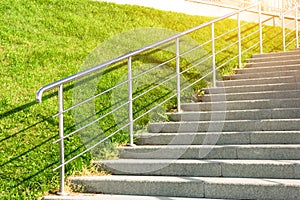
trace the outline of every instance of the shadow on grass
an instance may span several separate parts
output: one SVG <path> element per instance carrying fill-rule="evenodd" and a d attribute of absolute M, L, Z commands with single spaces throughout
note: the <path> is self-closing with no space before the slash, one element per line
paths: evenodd
<path fill-rule="evenodd" d="M 37 115 L 30 116 L 30 119 L 25 119 L 25 123 L 20 122 L 19 130 L 16 131 L 12 128 L 8 128 L 4 130 L 11 134 L 5 136 L 3 131 L 1 134 L 0 147 L 1 152 L 0 161 L 0 187 L 1 195 L 4 199 L 11 198 L 28 198 L 28 196 L 35 198 L 40 195 L 46 190 L 50 188 L 56 188 L 56 185 L 48 185 L 53 182 L 56 183 L 57 173 L 52 171 L 53 168 L 59 165 L 58 149 L 52 143 L 55 138 L 59 135 L 55 132 L 39 137 L 39 131 L 42 135 L 41 128 L 50 128 L 57 127 L 57 121 L 50 116 L 46 117 L 41 114 L 35 113 Z M 37 104 L 34 100 L 0 114 L 0 123 L 2 119 L 3 126 L 6 118 L 8 119 L 6 123 L 13 123 L 13 119 L 18 118 L 23 111 L 28 111 L 29 109 Z M 66 157 L 76 154 L 84 149 L 84 147 L 79 141 L 75 139 L 77 144 L 75 147 L 71 147 L 72 144 L 66 145 Z M 72 170 L 80 168 L 82 165 L 89 164 L 89 156 L 87 156 L 80 160 L 80 167 L 77 163 L 72 164 L 66 168 L 66 173 L 71 173 Z M 46 100 L 56 96 L 56 92 L 45 95 L 44 100 Z M 73 86 L 71 85 L 65 88 L 69 91 Z M 39 138 L 36 141 L 31 135 Z M 28 125 L 31 119 L 32 123 Z"/>

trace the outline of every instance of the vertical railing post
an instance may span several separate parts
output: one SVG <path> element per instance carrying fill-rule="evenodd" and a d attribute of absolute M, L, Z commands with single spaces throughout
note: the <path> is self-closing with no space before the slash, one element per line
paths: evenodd
<path fill-rule="evenodd" d="M 64 161 L 65 163 L 64 152 L 64 111 L 63 92 L 63 85 L 60 85 L 58 89 L 58 104 L 59 122 L 59 136 L 60 140 L 59 144 L 60 154 L 60 166 L 61 164 L 60 171 L 60 191 L 57 193 L 60 195 L 66 195 L 65 188 L 64 190 L 65 174 L 65 166 Z"/>
<path fill-rule="evenodd" d="M 213 78 L 212 82 L 213 80 L 213 87 L 216 87 L 216 62 L 215 47 L 215 38 L 214 27 L 214 23 L 212 23 L 211 26 L 211 38 L 212 42 L 211 45 L 212 57 L 212 61 L 213 75 L 212 80 Z"/>
<path fill-rule="evenodd" d="M 128 60 L 128 102 L 129 126 L 129 144 L 130 146 L 134 146 L 133 141 L 133 99 L 132 82 L 132 57 L 129 57 Z"/>
<path fill-rule="evenodd" d="M 180 73 L 180 38 L 176 38 L 176 70 L 177 86 L 177 111 L 180 112 L 181 112 L 181 90 Z"/>
<path fill-rule="evenodd" d="M 259 31 L 260 47 L 260 54 L 264 53 L 263 52 L 263 33 L 262 28 L 263 30 L 262 23 L 262 15 L 261 13 L 262 7 L 261 3 L 262 5 L 262 1 L 259 1 L 258 5 L 259 15 Z"/>
<path fill-rule="evenodd" d="M 285 15 L 283 11 L 282 16 L 282 38 L 283 52 L 287 51 L 286 50 L 286 46 L 285 35 Z"/>
<path fill-rule="evenodd" d="M 298 2 L 295 2 L 295 22 L 296 36 L 295 35 L 296 39 L 295 37 L 296 41 L 296 48 L 300 47 L 299 46 L 299 44 L 298 37 L 299 37 L 298 34 L 298 28 L 299 30 L 298 25 Z"/>
<path fill-rule="evenodd" d="M 242 53 L 241 38 L 241 30 L 240 17 L 240 13 L 237 14 L 238 30 L 238 67 L 241 68 L 242 64 Z"/>

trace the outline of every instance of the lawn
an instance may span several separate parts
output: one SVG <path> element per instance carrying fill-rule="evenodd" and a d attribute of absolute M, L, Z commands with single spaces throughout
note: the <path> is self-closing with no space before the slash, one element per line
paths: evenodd
<path fill-rule="evenodd" d="M 0 113 L 0 198 L 7 199 L 34 199 L 39 198 L 47 192 L 56 192 L 58 188 L 58 173 L 51 170 L 58 165 L 59 160 L 57 144 L 51 144 L 57 137 L 57 119 L 50 117 L 56 113 L 56 96 L 51 93 L 45 95 L 43 103 L 38 105 L 35 101 L 35 94 L 39 87 L 78 72 L 89 53 L 99 45 L 110 38 L 122 32 L 140 28 L 147 28 L 151 27 L 168 29 L 176 31 L 182 31 L 211 20 L 211 18 L 159 11 L 154 9 L 85 0 L 5 0 L 0 3 L 0 13 L 1 17 L 0 30 Z M 77 173 L 89 165 L 91 158 L 91 154 L 86 154 L 67 166 L 67 174 Z M 80 139 L 76 135 L 66 140 L 66 155 L 70 157 L 85 148 Z M 228 20 L 218 27 L 219 33 L 232 26 L 236 21 Z M 209 31 L 205 33 L 193 36 L 195 40 L 200 42 L 208 37 Z M 279 34 L 279 29 L 268 27 L 274 35 Z M 268 50 L 279 50 L 276 46 L 276 40 Z M 68 120 L 65 125 L 72 126 L 73 120 Z M 121 137 L 120 142 L 125 143 L 127 138 Z M 224 69 L 224 73 L 232 70 Z M 270 35 L 269 39 L 274 36 Z"/>

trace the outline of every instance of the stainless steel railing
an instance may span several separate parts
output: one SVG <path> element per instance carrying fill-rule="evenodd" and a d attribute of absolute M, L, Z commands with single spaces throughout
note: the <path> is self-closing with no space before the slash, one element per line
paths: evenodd
<path fill-rule="evenodd" d="M 262 11 L 275 13 L 279 13 L 284 12 L 287 10 L 288 10 L 293 7 L 295 3 L 299 3 L 299 0 L 197 0 L 195 1 L 201 2 L 205 2 L 222 6 L 226 6 L 236 8 L 243 8 L 248 6 L 254 3 L 261 2 L 262 7 Z"/>
<path fill-rule="evenodd" d="M 282 12 L 281 17 L 282 25 L 281 23 L 282 31 L 282 39 L 283 39 L 282 43 L 283 47 L 283 51 L 286 51 L 287 48 L 295 43 L 296 43 L 296 48 L 300 47 L 299 46 L 298 37 L 299 39 L 298 32 L 299 29 L 298 24 L 298 3 L 295 3 L 295 6 Z M 289 37 L 294 38 L 287 43 L 286 42 L 286 38 L 287 38 Z M 286 27 L 290 28 L 287 31 Z M 294 17 L 294 20 L 290 20 L 293 19 Z"/>
<path fill-rule="evenodd" d="M 60 194 L 65 194 L 64 184 L 65 182 L 65 166 L 75 159 L 93 149 L 110 138 L 114 135 L 121 132 L 125 129 L 129 129 L 129 145 L 134 146 L 134 124 L 144 116 L 161 105 L 175 98 L 176 98 L 177 110 L 180 113 L 181 101 L 181 94 L 189 88 L 194 86 L 208 76 L 212 76 L 212 87 L 216 87 L 217 76 L 217 72 L 234 61 L 240 69 L 242 66 L 242 56 L 255 49 L 259 49 L 258 52 L 263 54 L 263 47 L 267 45 L 263 37 L 264 23 L 271 21 L 275 18 L 282 19 L 282 41 L 284 51 L 296 42 L 293 48 L 298 46 L 298 6 L 293 7 L 294 15 L 286 12 L 281 15 L 271 15 L 264 19 L 261 14 L 261 6 L 258 2 L 249 6 L 182 32 L 139 49 L 128 53 L 60 80 L 44 86 L 40 88 L 36 94 L 36 98 L 37 102 L 42 102 L 43 94 L 48 91 L 58 88 L 58 112 L 54 117 L 59 117 L 59 139 L 54 142 L 59 143 L 60 153 L 60 165 L 53 170 L 60 169 Z M 69 83 L 73 83 L 78 80 L 80 80 L 107 68 L 125 62 L 127 63 L 127 79 L 124 81 L 108 88 L 84 99 L 67 108 L 64 107 L 64 86 Z M 114 90 L 126 86 L 128 92 L 126 102 L 118 105 L 100 116 L 93 118 L 91 122 L 87 123 L 71 132 L 66 134 L 64 125 L 65 115 L 68 112 L 91 101 Z M 119 109 L 124 109 L 128 109 L 126 120 L 120 127 L 103 137 L 69 160 L 65 160 L 65 153 L 64 140 L 69 137 L 75 134 L 80 134 L 81 131 L 99 122 Z M 132 74 L 134 58 L 146 52 L 152 53 L 151 50 L 170 44 L 174 45 L 176 55 L 138 74 Z M 142 96 L 163 85 L 168 82 L 176 86 L 173 92 L 174 94 L 168 96 L 154 106 L 138 116 L 134 116 L 134 102 Z M 174 74 L 157 83 L 151 88 L 138 94 L 134 94 L 133 89 L 134 80 L 151 71 L 151 70 L 158 69 L 164 65 L 170 64 L 175 61 Z M 210 37 L 201 44 L 183 52 L 180 51 L 181 39 L 185 36 L 193 34 L 200 34 L 205 30 L 210 30 Z M 181 84 L 181 77 L 190 70 L 207 63 L 208 60 L 212 68 L 207 72 L 201 74 L 201 77 L 186 85 Z M 184 56 L 191 52 L 201 49 L 205 48 L 209 53 L 201 59 L 193 62 L 183 68 L 181 60 Z M 234 16 L 238 17 L 237 18 L 236 28 L 217 34 L 217 25 L 222 23 L 222 21 Z M 252 28 L 245 22 L 241 22 L 240 16 L 250 10 L 253 15 L 254 9 L 257 17 L 257 23 L 252 23 Z M 287 20 L 295 22 L 295 30 L 287 34 L 285 26 Z M 225 37 L 230 38 L 227 46 L 220 48 L 217 41 Z M 232 57 L 224 55 L 222 59 L 218 59 L 223 53 L 235 51 Z M 295 37 L 286 44 L 286 38 L 295 33 Z M 244 44 L 248 41 L 251 39 L 251 44 Z"/>

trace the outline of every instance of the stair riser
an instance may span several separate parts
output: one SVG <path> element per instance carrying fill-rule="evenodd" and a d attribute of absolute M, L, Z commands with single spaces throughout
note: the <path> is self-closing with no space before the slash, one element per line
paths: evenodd
<path fill-rule="evenodd" d="M 295 147 L 288 147 L 285 145 L 276 148 L 272 146 L 270 147 L 260 147 L 244 146 L 242 147 L 238 145 L 236 146 L 213 146 L 207 147 L 193 146 L 182 148 L 178 148 L 175 146 L 169 146 L 169 148 L 141 148 L 136 148 L 120 150 L 120 158 L 127 159 L 191 159 L 245 159 L 268 160 L 290 160 L 294 159 L 299 160 L 300 158 L 299 152 L 300 148 L 299 146 Z"/>
<path fill-rule="evenodd" d="M 295 60 L 300 59 L 300 53 L 295 54 L 294 52 L 294 54 L 281 56 L 268 57 L 264 57 L 260 58 L 259 57 L 255 58 L 252 58 L 246 59 L 246 63 L 255 63 L 264 62 L 281 61 L 286 59 L 289 60 Z"/>
<path fill-rule="evenodd" d="M 217 145 L 240 144 L 300 144 L 300 132 L 289 132 L 285 131 L 279 132 L 270 132 L 264 131 L 262 132 L 252 132 L 230 133 L 203 133 L 193 133 L 189 134 L 187 133 L 164 133 L 144 134 L 136 136 L 137 140 L 136 144 L 141 145 L 200 145 L 204 144 L 211 145 L 217 144 Z"/>
<path fill-rule="evenodd" d="M 92 193 L 94 194 L 81 194 L 73 196 L 46 196 L 42 199 L 47 200 L 159 200 L 157 199 L 166 200 L 195 200 L 195 198 L 174 197 L 156 196 L 133 195 L 125 195 L 105 194 L 96 194 Z M 197 200 L 219 200 L 221 199 L 201 198 L 197 198 Z"/>
<path fill-rule="evenodd" d="M 300 66 L 299 64 L 297 65 L 291 65 L 279 66 L 257 67 L 253 67 L 249 66 L 249 69 L 247 65 L 246 68 L 242 69 L 239 69 L 235 70 L 236 74 L 245 74 L 262 73 L 266 73 L 282 71 L 293 70 L 300 70 Z"/>
<path fill-rule="evenodd" d="M 299 119 L 297 120 L 278 120 L 270 121 L 266 120 L 256 121 L 255 120 L 251 121 L 221 121 L 199 122 L 180 122 L 158 123 L 150 123 L 148 129 L 150 133 L 164 133 L 193 132 L 218 132 L 222 131 L 227 132 L 250 131 L 287 131 L 300 130 L 300 123 Z"/>
<path fill-rule="evenodd" d="M 146 181 L 141 182 L 139 181 L 127 181 L 126 179 L 121 181 L 110 181 L 106 180 L 100 181 L 88 181 L 72 180 L 72 184 L 76 186 L 77 185 L 84 185 L 84 192 L 93 193 L 117 194 L 128 195 L 137 195 L 158 196 L 165 196 L 188 197 L 204 197 L 204 184 L 201 182 L 192 181 L 176 182 L 172 182 L 164 181 L 166 182 Z"/>
<path fill-rule="evenodd" d="M 299 77 L 300 75 L 300 70 L 290 70 L 288 71 L 279 71 L 266 73 L 262 73 L 244 74 L 238 74 L 223 76 L 223 80 L 235 80 L 248 79 L 265 78 L 277 77 L 290 76 L 294 76 Z"/>
<path fill-rule="evenodd" d="M 242 199 L 285 199 L 296 200 L 300 195 L 300 191 L 297 184 L 297 181 L 295 185 L 283 182 L 279 179 L 268 179 L 262 180 L 250 179 L 244 182 L 239 180 L 235 183 L 233 179 L 228 179 L 223 182 L 224 178 L 207 178 L 189 177 L 168 181 L 169 178 L 165 181 L 156 182 L 152 180 L 147 181 L 147 177 L 144 177 L 145 181 L 131 180 L 124 179 L 123 181 L 112 180 L 105 178 L 95 180 L 69 179 L 73 186 L 80 185 L 84 185 L 84 192 L 113 194 L 140 195 L 166 196 L 189 197 L 199 198 L 203 197 L 210 198 L 219 198 Z"/>
<path fill-rule="evenodd" d="M 179 162 L 175 162 L 171 163 L 163 162 L 156 163 L 155 161 L 150 162 L 138 163 L 134 163 L 130 162 L 126 163 L 122 162 L 104 162 L 96 164 L 102 170 L 108 171 L 116 175 L 140 175 L 163 176 L 181 176 L 204 177 L 223 177 L 266 178 L 281 178 L 298 179 L 300 175 L 298 172 L 300 172 L 300 165 L 290 163 L 280 164 L 270 164 L 266 163 L 262 164 L 252 163 L 224 163 L 216 161 L 211 161 L 207 160 L 209 161 L 185 163 Z"/>
<path fill-rule="evenodd" d="M 248 102 L 247 101 L 225 102 L 214 102 L 216 103 L 205 102 L 190 104 L 184 104 L 181 106 L 183 111 L 216 111 L 235 110 L 239 110 L 258 109 L 262 109 L 283 108 L 300 108 L 300 99 L 272 99 L 268 100 L 252 100 Z"/>
<path fill-rule="evenodd" d="M 300 81 L 300 77 L 290 76 L 286 76 L 288 77 L 276 77 L 268 78 L 252 79 L 248 79 L 242 80 L 244 79 L 238 80 L 217 81 L 217 87 L 222 87 L 235 86 L 254 85 L 269 84 L 288 83 L 299 83 Z"/>
<path fill-rule="evenodd" d="M 293 90 L 300 90 L 300 82 L 298 83 L 283 84 L 265 85 L 252 85 L 236 87 L 228 87 L 224 88 L 220 87 L 216 88 L 211 88 L 208 89 L 206 88 L 202 90 L 207 94 L 216 94 L 221 93 L 219 94 L 230 93 L 235 93 L 252 92 L 271 91 Z"/>
<path fill-rule="evenodd" d="M 201 97 L 201 100 L 204 102 L 209 102 L 228 101 L 232 101 L 247 100 L 251 100 L 270 99 L 275 99 L 294 98 L 300 98 L 300 91 L 298 90 L 288 91 L 284 91 L 284 90 L 279 92 L 277 91 L 273 92 L 271 91 L 267 91 L 259 93 L 228 93 L 217 95 L 205 95 Z"/>
<path fill-rule="evenodd" d="M 293 109 L 279 110 L 265 110 L 241 111 L 215 112 L 206 112 L 184 113 L 175 113 L 170 115 L 171 120 L 176 121 L 212 121 L 233 120 L 249 120 L 270 119 L 285 119 L 300 118 L 300 109 L 294 108 Z"/>
<path fill-rule="evenodd" d="M 300 64 L 300 60 L 281 60 L 279 61 L 266 62 L 252 63 L 246 63 L 246 67 L 253 68 L 257 68 L 275 66 L 283 66 L 292 65 L 296 65 Z"/>
<path fill-rule="evenodd" d="M 287 185 L 287 186 L 280 184 L 274 184 L 270 186 L 262 186 L 260 185 L 250 186 L 246 184 L 219 184 L 214 184 L 212 183 L 204 187 L 206 187 L 205 193 L 206 197 L 211 198 L 211 197 L 215 198 L 219 198 L 242 199 L 270 199 L 268 200 L 285 199 L 294 200 L 299 199 L 300 191 L 298 186 L 293 186 Z M 271 182 L 274 180 L 268 180 Z"/>
<path fill-rule="evenodd" d="M 282 52 L 267 53 L 263 54 L 254 54 L 253 53 L 252 58 L 264 58 L 277 57 L 281 57 L 283 59 L 282 57 L 289 56 L 299 55 L 300 54 L 298 50 L 294 50 L 296 51 Z"/>

